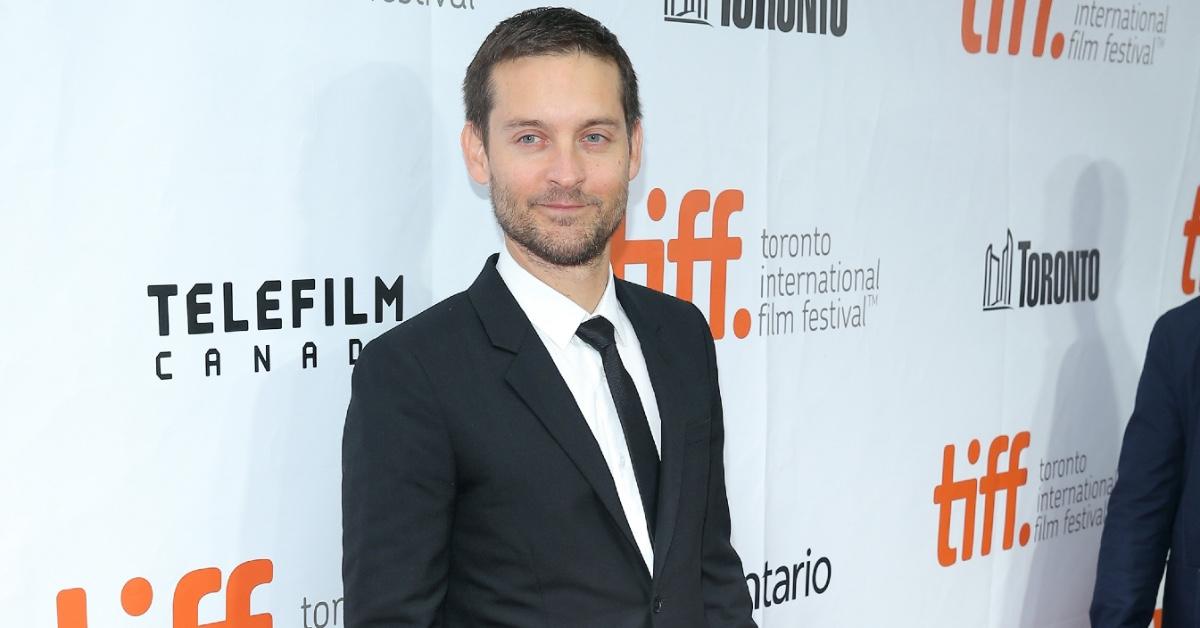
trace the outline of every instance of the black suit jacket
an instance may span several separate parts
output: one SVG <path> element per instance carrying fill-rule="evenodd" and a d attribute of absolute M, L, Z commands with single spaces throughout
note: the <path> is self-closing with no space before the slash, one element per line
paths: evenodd
<path fill-rule="evenodd" d="M 1200 627 L 1200 426 L 1200 300 L 1194 300 L 1163 315 L 1153 328 L 1133 412 L 1126 430 L 1118 467 L 1118 480 L 1109 500 L 1109 510 L 1102 536 L 1091 616 L 1095 628 L 1146 628 L 1151 620 L 1164 567 L 1170 549 L 1163 613 L 1164 627 Z"/>
<path fill-rule="evenodd" d="M 661 466 L 653 578 L 641 558 L 601 451 L 544 345 L 497 272 L 493 255 L 473 285 L 380 336 L 364 348 L 355 366 L 343 440 L 343 574 L 347 627 L 506 626 L 517 628 L 752 627 L 750 600 L 740 560 L 730 543 L 730 523 L 723 467 L 723 422 L 713 341 L 703 316 L 689 303 L 618 279 L 615 291 L 639 338 L 661 414 Z"/>

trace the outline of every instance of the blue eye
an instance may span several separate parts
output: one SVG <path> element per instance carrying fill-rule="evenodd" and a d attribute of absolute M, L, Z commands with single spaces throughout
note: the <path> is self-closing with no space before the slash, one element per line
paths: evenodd
<path fill-rule="evenodd" d="M 593 143 L 600 143 L 606 141 L 607 138 L 601 134 L 597 133 L 587 134 L 584 138 L 586 142 Z"/>
<path fill-rule="evenodd" d="M 537 135 L 531 134 L 524 134 L 517 139 L 518 143 L 527 144 L 531 144 L 536 143 L 539 139 Z"/>

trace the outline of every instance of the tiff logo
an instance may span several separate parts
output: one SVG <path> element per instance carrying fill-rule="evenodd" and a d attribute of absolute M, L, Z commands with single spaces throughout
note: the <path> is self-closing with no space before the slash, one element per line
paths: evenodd
<path fill-rule="evenodd" d="M 708 0 L 664 0 L 664 21 L 698 24 L 712 26 L 708 19 Z"/>
<path fill-rule="evenodd" d="M 1197 284 L 1192 271 L 1197 239 L 1200 235 L 1200 188 L 1198 188 L 1191 218 L 1185 223 L 1183 231 L 1186 241 L 1182 274 L 1182 290 L 1185 295 L 1192 295 L 1196 293 Z"/>
<path fill-rule="evenodd" d="M 988 18 L 987 41 L 986 49 L 989 54 L 997 54 L 1000 46 L 1005 14 L 1005 7 L 1011 4 L 1007 51 L 1009 55 L 1017 55 L 1021 53 L 1026 18 L 1027 0 L 1014 0 L 1010 3 L 1005 0 L 991 0 Z M 983 50 L 983 37 L 975 28 L 978 0 L 963 0 L 963 10 L 961 26 L 961 34 L 963 47 L 968 53 L 977 54 Z M 1034 36 L 1032 52 L 1035 57 L 1045 56 L 1049 20 L 1054 0 L 1039 0 L 1035 21 Z M 1062 54 L 1066 42 L 1063 33 L 1056 33 L 1051 41 L 1050 52 L 1052 57 L 1058 59 Z"/>
<path fill-rule="evenodd" d="M 742 239 L 728 234 L 731 215 L 744 209 L 744 195 L 741 190 L 731 189 L 720 192 L 714 202 L 709 191 L 697 189 L 686 192 L 679 205 L 677 236 L 666 242 L 655 239 L 631 240 L 626 235 L 627 220 L 622 222 L 612 238 L 612 263 L 614 275 L 624 278 L 627 265 L 644 265 L 646 269 L 646 286 L 664 292 L 665 263 L 669 260 L 676 265 L 676 297 L 691 302 L 693 298 L 695 263 L 710 262 L 709 324 L 714 339 L 724 338 L 726 321 L 726 299 L 729 262 L 742 258 Z M 647 212 L 652 221 L 661 221 L 666 214 L 667 204 L 665 191 L 656 187 L 650 193 L 647 202 Z M 737 338 L 744 338 L 750 331 L 751 318 L 748 310 L 741 308 L 734 314 L 733 329 Z M 700 214 L 712 211 L 711 233 L 709 237 L 696 237 L 696 222 Z"/>
<path fill-rule="evenodd" d="M 225 617 L 222 621 L 199 624 L 199 607 L 201 599 L 222 589 L 222 574 L 218 568 L 212 567 L 192 571 L 183 576 L 176 585 L 172 599 L 172 628 L 273 628 L 272 614 L 267 613 L 251 614 L 251 594 L 257 586 L 271 582 L 273 578 L 273 563 L 267 559 L 257 559 L 240 564 L 230 573 L 225 588 Z M 88 628 L 87 596 L 83 588 L 61 590 L 57 596 L 57 628 Z M 120 594 L 121 605 L 127 616 L 138 617 L 147 612 L 153 602 L 153 588 L 145 578 L 135 577 L 126 582 Z"/>
<path fill-rule="evenodd" d="M 992 244 L 988 245 L 985 256 L 983 310 L 1011 309 L 1012 268 L 1013 252 L 1013 237 L 1009 229 L 1004 247 L 997 255 Z"/>
<path fill-rule="evenodd" d="M 981 555 L 989 555 L 992 547 L 997 495 L 1005 493 L 1005 515 L 1002 534 L 1002 548 L 1007 551 L 1013 547 L 1016 524 L 1016 507 L 1018 490 L 1027 483 L 1028 470 L 1021 466 L 1020 455 L 1030 445 L 1030 431 L 1017 433 L 1011 440 L 1006 434 L 996 437 L 989 447 L 986 473 L 980 478 L 970 477 L 955 479 L 956 449 L 952 443 L 944 447 L 941 483 L 933 489 L 933 503 L 939 507 L 937 546 L 937 558 L 940 565 L 948 567 L 961 560 L 966 561 L 973 556 L 975 544 L 977 497 L 983 496 Z M 963 512 L 963 529 L 960 549 L 951 545 L 951 519 L 955 504 L 961 504 Z M 979 461 L 981 446 L 979 439 L 973 439 L 968 446 L 967 462 L 973 466 Z M 1020 546 L 1028 544 L 1031 530 L 1029 523 L 1021 525 L 1019 533 Z M 1000 470 L 1000 458 L 1006 456 L 1007 469 Z"/>

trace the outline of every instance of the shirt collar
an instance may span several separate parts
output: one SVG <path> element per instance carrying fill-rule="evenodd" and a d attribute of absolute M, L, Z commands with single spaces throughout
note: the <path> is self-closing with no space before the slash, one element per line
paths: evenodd
<path fill-rule="evenodd" d="M 501 248 L 496 267 L 501 277 L 536 330 L 560 348 L 565 348 L 571 340 L 580 324 L 593 316 L 603 316 L 614 324 L 616 339 L 620 343 L 628 332 L 626 320 L 615 293 L 615 281 L 610 267 L 605 289 L 594 312 L 590 313 L 570 299 L 543 282 L 517 263 L 505 246 Z"/>

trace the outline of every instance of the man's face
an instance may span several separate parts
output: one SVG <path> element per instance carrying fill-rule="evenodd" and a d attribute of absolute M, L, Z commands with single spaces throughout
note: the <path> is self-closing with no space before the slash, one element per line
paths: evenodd
<path fill-rule="evenodd" d="M 595 260 L 606 250 L 607 242 L 625 215 L 629 181 L 640 167 L 641 129 L 637 124 L 631 134 L 625 126 L 618 69 L 614 63 L 586 54 L 574 54 L 527 57 L 497 64 L 492 71 L 493 100 L 486 150 L 471 126 L 463 131 L 463 147 L 470 173 L 477 182 L 488 184 L 495 215 L 506 235 L 531 254 L 556 266 L 577 266 Z"/>

